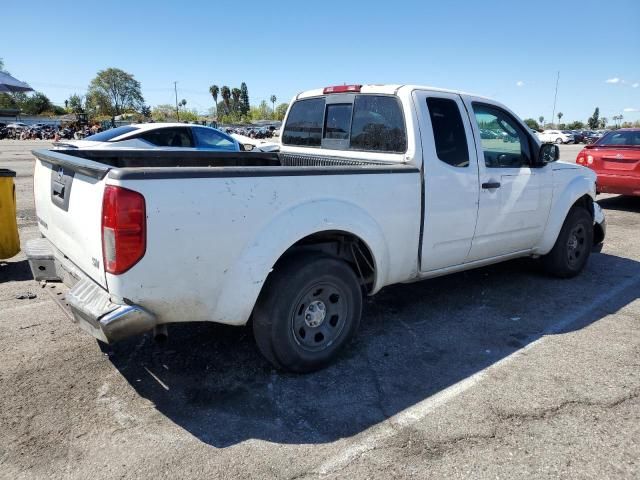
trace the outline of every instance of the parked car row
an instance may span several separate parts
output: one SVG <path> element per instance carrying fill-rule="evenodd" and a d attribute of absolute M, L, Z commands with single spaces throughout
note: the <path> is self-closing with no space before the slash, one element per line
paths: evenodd
<path fill-rule="evenodd" d="M 548 143 L 564 144 L 575 143 L 575 144 L 582 143 L 589 144 L 596 141 L 610 130 L 599 130 L 595 131 L 589 130 L 566 130 L 548 129 L 541 132 L 535 132 L 541 142 Z"/>

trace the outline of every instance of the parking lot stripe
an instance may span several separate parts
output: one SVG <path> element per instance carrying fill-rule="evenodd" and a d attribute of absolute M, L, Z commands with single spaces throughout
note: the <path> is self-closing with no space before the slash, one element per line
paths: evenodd
<path fill-rule="evenodd" d="M 632 277 L 609 290 L 605 291 L 591 302 L 576 310 L 548 328 L 525 346 L 512 354 L 498 361 L 486 368 L 389 418 L 383 422 L 362 433 L 362 440 L 357 440 L 338 454 L 326 460 L 311 473 L 319 475 L 326 475 L 342 469 L 348 465 L 356 458 L 369 451 L 376 449 L 379 443 L 394 436 L 400 429 L 417 423 L 435 410 L 480 382 L 490 373 L 524 355 L 550 335 L 559 334 L 578 322 L 590 313 L 603 307 L 614 298 L 631 288 L 640 286 L 640 278 Z"/>

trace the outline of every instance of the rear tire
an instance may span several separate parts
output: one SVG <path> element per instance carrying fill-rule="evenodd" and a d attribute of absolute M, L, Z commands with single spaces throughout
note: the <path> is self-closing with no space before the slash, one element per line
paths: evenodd
<path fill-rule="evenodd" d="M 362 294 L 358 278 L 346 262 L 332 257 L 320 255 L 292 257 L 281 262 L 270 275 L 254 309 L 253 330 L 257 345 L 264 357 L 277 368 L 298 373 L 311 372 L 322 368 L 332 362 L 342 348 L 356 332 L 359 325 L 362 308 Z"/>
<path fill-rule="evenodd" d="M 557 138 L 555 142 L 557 144 L 561 144 L 563 143 L 562 138 Z"/>
<path fill-rule="evenodd" d="M 579 274 L 584 268 L 587 262 L 593 246 L 593 218 L 583 207 L 573 207 L 567 216 L 554 246 L 550 252 L 541 259 L 544 269 L 550 274 L 560 278 L 570 278 Z"/>

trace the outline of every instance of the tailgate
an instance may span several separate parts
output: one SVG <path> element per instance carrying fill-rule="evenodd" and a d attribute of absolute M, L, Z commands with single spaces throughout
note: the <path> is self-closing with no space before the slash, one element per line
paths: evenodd
<path fill-rule="evenodd" d="M 103 193 L 105 186 L 105 176 L 110 167 L 88 160 L 74 157 L 57 152 L 44 150 L 33 152 L 36 157 L 34 175 L 34 193 L 36 212 L 40 231 L 53 245 L 58 250 L 88 276 L 106 289 L 106 282 L 102 256 L 101 219 Z"/>

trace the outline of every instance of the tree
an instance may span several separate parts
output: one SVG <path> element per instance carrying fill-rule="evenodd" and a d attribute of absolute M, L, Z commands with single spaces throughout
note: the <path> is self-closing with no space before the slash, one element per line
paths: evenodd
<path fill-rule="evenodd" d="M 47 96 L 40 92 L 36 92 L 29 96 L 26 95 L 20 96 L 21 100 L 17 102 L 20 109 L 23 113 L 30 115 L 38 115 L 44 112 L 53 110 L 53 106 Z"/>
<path fill-rule="evenodd" d="M 91 104 L 99 107 L 102 114 L 115 115 L 119 115 L 126 111 L 139 110 L 144 101 L 141 90 L 141 84 L 130 74 L 120 69 L 114 68 L 108 68 L 98 72 L 97 76 L 90 83 L 87 96 Z"/>
<path fill-rule="evenodd" d="M 70 96 L 68 100 L 65 101 L 65 104 L 71 113 L 82 113 L 86 110 L 83 105 L 83 97 L 75 93 Z"/>
<path fill-rule="evenodd" d="M 593 130 L 599 128 L 600 123 L 599 114 L 599 109 L 600 108 L 596 107 L 592 116 L 587 121 L 589 128 Z"/>
<path fill-rule="evenodd" d="M 277 100 L 277 99 L 276 95 L 271 94 L 273 95 L 270 96 L 270 100 L 272 104 L 272 108 L 273 116 L 275 116 L 275 103 Z"/>
<path fill-rule="evenodd" d="M 567 124 L 567 129 L 574 130 L 580 130 L 584 129 L 585 126 L 583 122 L 578 121 L 574 121 L 574 122 Z"/>
<path fill-rule="evenodd" d="M 142 105 L 140 109 L 140 112 L 142 116 L 146 119 L 150 118 L 152 115 L 152 111 L 150 107 L 146 105 Z"/>
<path fill-rule="evenodd" d="M 604 117 L 603 116 L 600 120 L 600 128 L 606 128 L 606 126 L 608 122 L 608 118 Z"/>
<path fill-rule="evenodd" d="M 232 109 L 234 112 L 238 112 L 241 113 L 240 96 L 241 98 L 241 90 L 237 88 L 232 88 L 231 93 L 233 100 Z"/>
<path fill-rule="evenodd" d="M 242 82 L 240 88 L 241 93 L 240 98 L 241 108 L 241 112 L 244 116 L 245 115 L 249 112 L 250 108 L 250 104 L 249 99 L 247 86 L 245 82 Z"/>
<path fill-rule="evenodd" d="M 540 116 L 538 120 L 539 120 L 541 128 L 544 128 L 544 117 L 542 116 Z"/>
<path fill-rule="evenodd" d="M 538 130 L 541 128 L 540 127 L 537 121 L 531 118 L 528 118 L 524 120 L 524 123 L 528 125 L 527 126 L 533 130 Z"/>
<path fill-rule="evenodd" d="M 230 104 L 231 92 L 228 86 L 224 85 L 221 89 L 221 95 L 223 99 L 224 108 L 225 110 L 225 114 L 228 114 L 230 111 Z"/>
<path fill-rule="evenodd" d="M 282 121 L 284 118 L 288 109 L 289 105 L 288 103 L 281 103 L 276 107 L 275 114 L 275 119 L 278 120 Z"/>
<path fill-rule="evenodd" d="M 561 123 L 561 119 L 563 115 L 563 113 L 562 112 L 558 112 L 557 114 L 558 120 L 559 125 Z"/>
<path fill-rule="evenodd" d="M 209 91 L 212 96 L 214 101 L 214 105 L 217 107 L 218 96 L 220 92 L 220 90 L 218 86 L 214 84 L 209 87 Z M 216 108 L 216 115 L 218 113 Z"/>
<path fill-rule="evenodd" d="M 154 121 L 159 122 L 164 122 L 170 119 L 175 119 L 175 107 L 170 104 L 162 104 L 154 107 L 151 111 L 151 116 Z"/>

